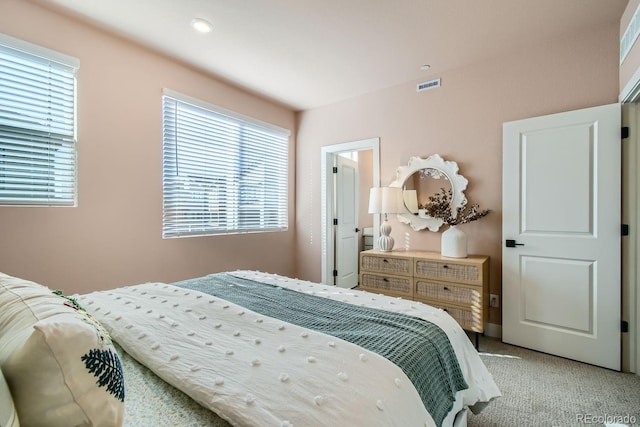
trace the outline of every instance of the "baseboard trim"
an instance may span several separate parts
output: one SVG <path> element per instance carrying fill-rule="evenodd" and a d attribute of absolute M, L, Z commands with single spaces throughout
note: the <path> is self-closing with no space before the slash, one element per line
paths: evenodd
<path fill-rule="evenodd" d="M 484 335 L 489 337 L 501 339 L 502 337 L 502 326 L 497 324 L 487 323 L 485 327 Z"/>

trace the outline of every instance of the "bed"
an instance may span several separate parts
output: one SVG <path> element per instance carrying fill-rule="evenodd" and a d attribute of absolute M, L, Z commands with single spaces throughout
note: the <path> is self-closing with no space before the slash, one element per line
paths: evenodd
<path fill-rule="evenodd" d="M 116 408 L 100 416 L 117 420 L 113 424 L 96 422 L 86 425 L 123 425 L 292 426 L 436 426 L 465 425 L 468 411 L 478 412 L 500 393 L 466 334 L 446 312 L 420 303 L 356 290 L 347 290 L 262 272 L 237 271 L 218 273 L 174 283 L 148 283 L 69 297 L 64 304 L 89 319 L 98 332 L 94 333 L 101 352 L 119 355 L 113 366 L 122 370 L 123 388 L 117 375 L 93 372 L 93 384 L 101 380 Z M 0 336 L 0 366 L 4 371 L 8 364 L 2 360 L 4 334 Z M 15 373 L 7 376 L 11 391 L 18 381 Z M 0 332 L 7 326 L 0 312 Z M 84 349 L 82 358 L 91 353 Z"/>

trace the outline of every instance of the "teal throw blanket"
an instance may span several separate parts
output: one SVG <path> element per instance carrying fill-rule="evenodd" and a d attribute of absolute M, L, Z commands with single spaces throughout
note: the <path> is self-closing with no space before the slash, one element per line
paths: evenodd
<path fill-rule="evenodd" d="M 173 285 L 206 293 L 239 305 L 258 313 L 339 338 L 358 345 L 385 357 L 402 369 L 415 386 L 426 408 L 439 427 L 453 405 L 456 392 L 467 388 L 453 349 L 446 334 L 437 325 L 422 319 L 398 313 L 350 304 L 233 276 L 225 272 L 206 276 L 173 283 Z"/>

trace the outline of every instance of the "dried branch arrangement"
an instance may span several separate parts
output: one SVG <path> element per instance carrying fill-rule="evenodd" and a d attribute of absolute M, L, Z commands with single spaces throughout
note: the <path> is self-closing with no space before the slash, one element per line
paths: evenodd
<path fill-rule="evenodd" d="M 451 210 L 452 191 L 441 187 L 441 191 L 429 197 L 429 203 L 426 204 L 425 208 L 429 216 L 441 219 L 450 226 L 464 224 L 480 219 L 488 214 L 491 210 L 480 210 L 479 205 L 475 204 L 469 206 L 468 204 L 461 207 L 457 208 L 457 215 L 454 217 Z"/>

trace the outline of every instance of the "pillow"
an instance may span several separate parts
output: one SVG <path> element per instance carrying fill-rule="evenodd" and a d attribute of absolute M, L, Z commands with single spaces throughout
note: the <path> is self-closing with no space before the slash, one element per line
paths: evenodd
<path fill-rule="evenodd" d="M 19 427 L 19 423 L 15 407 L 9 389 L 0 369 L 0 426 L 5 427 Z"/>
<path fill-rule="evenodd" d="M 0 365 L 9 386 L 22 427 L 102 426 L 109 427 L 122 425 L 124 410 L 124 382 L 121 362 L 107 332 L 98 321 L 81 309 L 73 299 L 54 294 L 50 289 L 39 284 L 0 273 Z"/>

